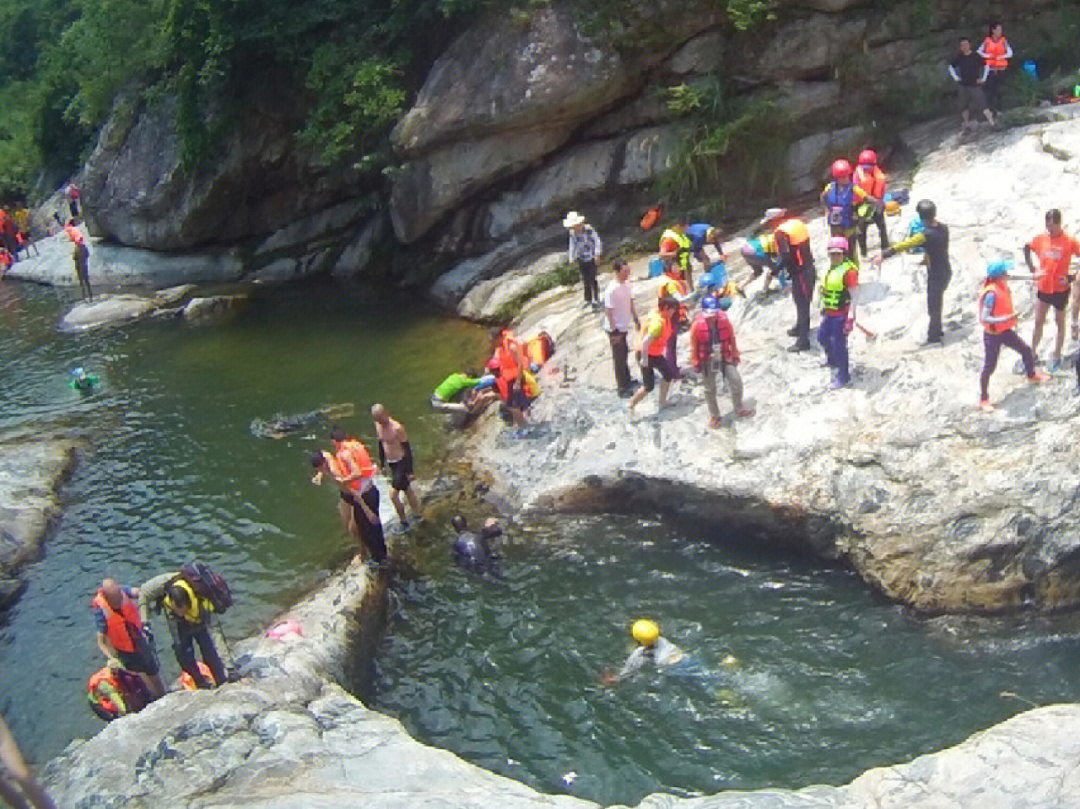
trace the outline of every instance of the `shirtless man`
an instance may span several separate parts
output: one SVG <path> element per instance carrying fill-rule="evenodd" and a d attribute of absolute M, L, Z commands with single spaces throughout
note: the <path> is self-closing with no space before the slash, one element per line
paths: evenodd
<path fill-rule="evenodd" d="M 401 497 L 403 492 L 407 497 L 414 517 L 419 517 L 420 502 L 411 485 L 415 477 L 413 473 L 413 457 L 407 434 L 403 426 L 393 418 L 382 404 L 376 404 L 370 409 L 379 442 L 380 466 L 389 466 L 391 481 L 391 499 L 400 520 L 400 525 L 403 530 L 410 528 Z"/>

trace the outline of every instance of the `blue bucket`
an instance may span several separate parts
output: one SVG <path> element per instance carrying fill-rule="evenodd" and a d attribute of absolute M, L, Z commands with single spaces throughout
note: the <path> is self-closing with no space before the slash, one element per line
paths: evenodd
<path fill-rule="evenodd" d="M 657 257 L 650 260 L 648 267 L 648 274 L 650 278 L 658 277 L 663 274 L 665 265 L 663 260 Z"/>
<path fill-rule="evenodd" d="M 1032 78 L 1037 80 L 1039 78 L 1038 73 L 1037 61 L 1028 59 L 1023 64 L 1023 70 Z"/>

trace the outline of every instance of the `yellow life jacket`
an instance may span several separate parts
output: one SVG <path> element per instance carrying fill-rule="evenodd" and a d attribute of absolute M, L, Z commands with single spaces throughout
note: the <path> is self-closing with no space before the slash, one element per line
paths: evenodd
<path fill-rule="evenodd" d="M 184 609 L 178 608 L 167 594 L 164 599 L 164 603 L 174 615 L 190 623 L 195 624 L 199 623 L 203 612 L 213 612 L 213 606 L 208 600 L 197 596 L 189 583 L 182 578 L 178 577 L 171 584 L 180 588 L 188 597 L 188 607 Z"/>

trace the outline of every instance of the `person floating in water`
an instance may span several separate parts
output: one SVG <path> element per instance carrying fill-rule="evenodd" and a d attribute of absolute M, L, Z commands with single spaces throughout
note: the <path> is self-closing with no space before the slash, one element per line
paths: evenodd
<path fill-rule="evenodd" d="M 658 624 L 650 619 L 639 619 L 631 626 L 631 634 L 637 645 L 627 658 L 619 672 L 605 672 L 601 678 L 605 685 L 614 685 L 630 677 L 647 666 L 670 667 L 680 663 L 687 659 L 686 653 L 677 646 L 661 636 Z"/>
<path fill-rule="evenodd" d="M 79 367 L 72 370 L 72 378 L 69 385 L 72 389 L 85 396 L 91 395 L 100 381 L 98 376 L 88 373 L 83 367 Z"/>
<path fill-rule="evenodd" d="M 488 518 L 479 532 L 468 531 L 466 518 L 458 513 L 451 519 L 451 524 L 457 535 L 452 546 L 452 555 L 456 563 L 467 571 L 479 575 L 489 574 L 498 577 L 498 556 L 490 547 L 490 540 L 502 535 L 502 528 L 495 518 Z"/>
<path fill-rule="evenodd" d="M 249 427 L 253 436 L 262 438 L 281 439 L 307 428 L 319 422 L 349 417 L 353 415 L 354 409 L 353 405 L 349 403 L 327 405 L 317 409 L 303 413 L 287 415 L 278 413 L 268 420 L 253 419 Z"/>

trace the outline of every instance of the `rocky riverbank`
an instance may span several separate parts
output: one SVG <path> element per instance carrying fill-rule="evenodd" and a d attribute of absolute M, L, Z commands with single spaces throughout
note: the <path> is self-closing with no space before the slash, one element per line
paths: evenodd
<path fill-rule="evenodd" d="M 549 292 L 529 306 L 515 328 L 526 336 L 544 327 L 559 345 L 554 365 L 573 371 L 571 384 L 548 384 L 532 415 L 542 424 L 528 440 L 513 440 L 495 425 L 482 432 L 475 448 L 480 464 L 502 481 L 512 500 L 534 508 L 575 510 L 639 510 L 709 521 L 728 541 L 794 546 L 828 559 L 842 559 L 885 595 L 924 611 L 995 611 L 1026 607 L 1050 610 L 1080 605 L 1080 512 L 1072 507 L 1080 496 L 1080 479 L 1070 451 L 1080 437 L 1080 403 L 1072 368 L 1037 389 L 1012 372 L 1013 357 L 1004 357 L 990 388 L 999 410 L 989 416 L 976 413 L 977 379 L 984 351 L 974 306 L 987 261 L 1004 255 L 1020 261 L 1018 248 L 1043 229 L 1045 209 L 1060 206 L 1072 231 L 1080 202 L 1073 176 L 1080 171 L 1080 118 L 1073 114 L 1063 120 L 984 135 L 973 143 L 951 139 L 924 157 L 914 178 L 911 199 L 932 198 L 952 233 L 953 279 L 945 297 L 945 346 L 926 348 L 925 271 L 914 256 L 892 259 L 879 271 L 863 267 L 859 316 L 878 338 L 850 337 L 855 382 L 849 390 L 830 392 L 820 352 L 789 355 L 784 331 L 793 321 L 794 308 L 787 298 L 761 295 L 758 282 L 730 313 L 738 331 L 745 389 L 758 415 L 716 431 L 708 430 L 701 388 L 683 383 L 668 411 L 656 415 L 654 401 L 643 403 L 636 418 L 627 418 L 626 403 L 615 396 L 607 344 L 596 314 L 582 313 L 577 291 Z M 1029 285 L 1013 282 L 1024 338 L 1030 339 L 1032 299 Z M 637 283 L 639 309 L 654 306 L 656 281 Z M 826 256 L 821 218 L 812 211 L 815 256 Z M 680 340 L 683 367 L 688 366 L 688 339 Z M 635 277 L 644 277 L 644 259 L 635 263 Z M 1041 350 L 1050 351 L 1051 328 Z"/>
<path fill-rule="evenodd" d="M 17 598 L 23 587 L 21 574 L 24 567 L 39 556 L 42 543 L 53 523 L 60 515 L 59 488 L 75 466 L 77 443 L 65 436 L 15 433 L 0 437 L 0 608 L 5 607 Z"/>

